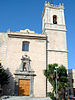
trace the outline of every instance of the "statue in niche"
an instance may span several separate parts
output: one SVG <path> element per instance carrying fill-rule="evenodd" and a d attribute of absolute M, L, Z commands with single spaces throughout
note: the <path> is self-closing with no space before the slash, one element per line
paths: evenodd
<path fill-rule="evenodd" d="M 24 62 L 23 65 L 23 71 L 27 71 L 26 64 L 26 62 Z"/>
<path fill-rule="evenodd" d="M 22 62 L 22 71 L 30 71 L 30 57 L 26 55 L 22 56 L 22 60 L 21 58 Z"/>

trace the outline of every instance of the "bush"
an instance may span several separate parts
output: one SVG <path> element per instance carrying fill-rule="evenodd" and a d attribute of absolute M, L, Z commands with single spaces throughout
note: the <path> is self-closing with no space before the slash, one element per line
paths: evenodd
<path fill-rule="evenodd" d="M 52 100 L 56 100 L 55 96 L 54 98 L 54 93 L 53 92 L 51 93 L 50 91 L 49 96 Z"/>

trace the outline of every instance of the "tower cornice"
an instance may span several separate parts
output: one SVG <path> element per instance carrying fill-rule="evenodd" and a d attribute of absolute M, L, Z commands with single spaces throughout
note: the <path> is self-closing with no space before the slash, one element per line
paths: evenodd
<path fill-rule="evenodd" d="M 46 6 L 47 7 L 53 9 L 58 9 L 56 10 L 60 9 L 63 9 L 64 11 L 64 4 L 55 5 L 48 3 L 50 2 L 47 3 L 46 1 L 44 8 L 42 15 L 42 19 L 43 18 L 45 11 Z"/>

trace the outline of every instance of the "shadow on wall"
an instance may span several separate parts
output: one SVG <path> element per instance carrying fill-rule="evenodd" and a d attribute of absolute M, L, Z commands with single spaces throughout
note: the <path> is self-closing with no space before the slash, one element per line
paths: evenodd
<path fill-rule="evenodd" d="M 4 85 L 3 88 L 3 95 L 14 95 L 14 78 L 11 73 L 8 67 L 5 71 L 7 72 L 10 77 L 9 80 L 9 84 L 8 85 Z"/>

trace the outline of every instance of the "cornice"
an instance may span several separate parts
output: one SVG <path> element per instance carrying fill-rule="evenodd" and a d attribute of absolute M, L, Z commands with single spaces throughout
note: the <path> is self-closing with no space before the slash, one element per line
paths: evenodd
<path fill-rule="evenodd" d="M 61 30 L 57 29 L 51 29 L 45 28 L 45 30 L 54 30 L 52 31 L 56 30 L 54 31 L 60 31 L 67 32 L 67 30 L 63 30 L 59 29 Z"/>
<path fill-rule="evenodd" d="M 10 33 L 10 35 L 8 32 L 8 37 L 11 38 L 16 38 L 29 39 L 35 39 L 42 40 L 46 40 L 46 36 L 44 35 L 45 36 L 41 35 L 39 36 L 37 35 L 30 35 L 24 34 L 26 35 L 22 34 L 21 35 L 19 34 L 14 34 Z"/>
<path fill-rule="evenodd" d="M 68 51 L 66 50 L 59 50 L 47 49 L 47 51 L 55 52 L 59 52 L 68 53 Z"/>

